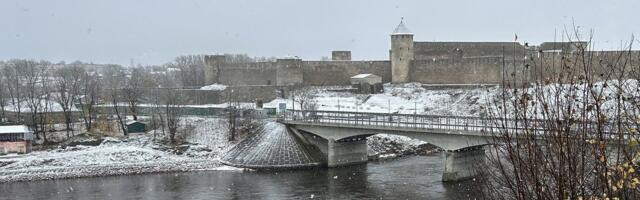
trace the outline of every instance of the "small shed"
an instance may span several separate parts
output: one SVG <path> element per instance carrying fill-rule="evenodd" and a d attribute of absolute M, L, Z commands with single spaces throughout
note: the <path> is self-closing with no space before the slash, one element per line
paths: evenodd
<path fill-rule="evenodd" d="M 369 94 L 373 94 L 380 93 L 383 91 L 382 81 L 382 77 L 372 74 L 360 74 L 353 76 L 350 80 L 353 88 L 355 88 L 357 93 Z"/>
<path fill-rule="evenodd" d="M 127 131 L 127 133 L 134 133 L 145 132 L 146 130 L 146 124 L 143 123 L 138 121 L 130 121 L 126 123 Z"/>
<path fill-rule="evenodd" d="M 0 154 L 15 153 L 27 153 L 31 152 L 32 146 L 33 136 L 33 132 L 29 130 L 28 126 L 22 125 L 11 125 L 7 126 L 0 126 Z"/>

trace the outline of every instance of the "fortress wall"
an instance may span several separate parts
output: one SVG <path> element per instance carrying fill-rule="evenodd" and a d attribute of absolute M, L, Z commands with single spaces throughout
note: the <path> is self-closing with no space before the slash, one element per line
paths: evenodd
<path fill-rule="evenodd" d="M 595 51 L 589 52 L 584 56 L 573 54 L 545 53 L 538 56 L 534 57 L 531 69 L 533 72 L 532 77 L 536 78 L 540 77 L 544 80 L 552 81 L 558 79 L 561 74 L 564 78 L 568 76 L 575 77 L 580 77 L 589 74 L 594 80 L 599 81 L 606 79 L 617 79 L 620 77 L 623 79 L 637 79 L 640 75 L 640 51 L 625 52 L 613 51 Z M 588 70 L 586 73 L 584 65 L 587 65 Z M 624 72 L 620 71 L 625 64 Z M 572 68 L 562 68 L 569 66 Z"/>
<path fill-rule="evenodd" d="M 453 58 L 457 49 L 461 51 L 460 53 L 462 57 L 497 57 L 501 56 L 510 57 L 521 57 L 524 55 L 525 49 L 520 43 L 514 42 L 414 42 L 414 58 L 417 60 L 426 60 L 435 58 L 438 59 Z"/>
<path fill-rule="evenodd" d="M 302 60 L 300 59 L 278 59 L 276 62 L 276 86 L 286 86 L 302 84 L 303 83 Z"/>
<path fill-rule="evenodd" d="M 276 90 L 278 87 L 274 85 L 269 86 L 265 85 L 255 85 L 251 86 L 233 86 L 227 87 L 225 91 L 222 93 L 221 102 L 228 102 L 230 97 L 234 95 L 238 102 L 255 102 L 259 99 L 263 100 L 263 102 L 270 102 L 276 98 Z M 232 90 L 234 94 L 230 94 Z"/>
<path fill-rule="evenodd" d="M 275 62 L 254 62 L 252 63 L 240 63 L 234 64 L 226 63 L 220 67 L 219 72 L 218 78 L 220 83 L 226 85 L 276 85 L 276 69 L 277 67 Z"/>
<path fill-rule="evenodd" d="M 304 80 L 304 85 L 322 86 L 323 85 L 350 85 L 350 77 L 354 76 L 358 74 L 367 73 L 378 75 L 382 77 L 384 82 L 391 82 L 391 63 L 388 61 L 302 61 L 302 69 Z"/>
<path fill-rule="evenodd" d="M 502 81 L 502 73 L 503 59 L 500 57 L 488 57 L 484 58 L 470 58 L 448 59 L 424 60 L 414 60 L 411 76 L 411 81 L 424 83 L 427 84 L 500 84 Z M 505 61 L 507 66 L 505 70 L 506 74 L 512 74 L 514 61 Z M 522 70 L 522 66 L 521 61 L 516 63 L 516 70 Z"/>

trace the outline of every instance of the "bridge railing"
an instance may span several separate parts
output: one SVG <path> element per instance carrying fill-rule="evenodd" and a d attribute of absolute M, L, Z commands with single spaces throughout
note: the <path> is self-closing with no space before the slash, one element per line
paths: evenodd
<path fill-rule="evenodd" d="M 356 112 L 334 111 L 293 110 L 287 110 L 283 118 L 284 121 L 295 122 L 302 122 L 316 124 L 333 124 L 388 128 L 423 129 L 433 129 L 450 131 L 489 132 L 497 132 L 507 130 L 513 132 L 532 131 L 542 133 L 546 131 L 553 130 L 552 123 L 547 121 L 539 120 L 518 121 L 509 119 L 483 118 L 479 117 L 451 116 L 431 115 L 406 114 L 386 113 L 370 113 Z M 593 123 L 581 123 L 580 127 L 576 127 L 573 131 L 582 130 L 586 129 L 590 132 L 596 132 L 597 127 L 595 122 Z M 602 132 L 613 136 L 616 132 L 614 123 L 609 123 L 600 126 Z"/>

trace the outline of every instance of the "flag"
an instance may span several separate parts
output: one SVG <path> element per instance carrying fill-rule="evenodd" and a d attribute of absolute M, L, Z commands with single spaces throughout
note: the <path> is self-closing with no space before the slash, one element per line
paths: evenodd
<path fill-rule="evenodd" d="M 515 35 L 515 40 L 513 41 L 517 41 L 518 37 L 516 33 Z"/>

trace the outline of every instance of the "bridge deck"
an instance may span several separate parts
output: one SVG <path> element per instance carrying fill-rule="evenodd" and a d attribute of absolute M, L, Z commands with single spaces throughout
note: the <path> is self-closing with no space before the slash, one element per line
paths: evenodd
<path fill-rule="evenodd" d="M 548 127 L 554 123 L 537 120 L 530 120 L 526 122 L 507 119 L 453 116 L 426 115 L 408 114 L 382 113 L 349 112 L 335 111 L 318 111 L 296 110 L 288 110 L 282 119 L 283 122 L 289 124 L 298 124 L 303 123 L 308 125 L 331 126 L 339 125 L 341 126 L 348 125 L 351 127 L 360 127 L 368 129 L 403 130 L 431 131 L 436 130 L 443 133 L 456 132 L 463 131 L 469 133 L 476 132 L 476 134 L 506 132 L 516 133 L 533 132 L 540 134 L 554 130 L 553 127 Z M 580 127 L 576 127 L 574 131 L 587 129 L 590 132 L 597 132 L 596 123 L 582 123 Z M 614 124 L 608 124 L 601 127 L 602 131 L 614 137 L 616 132 L 614 128 Z"/>

